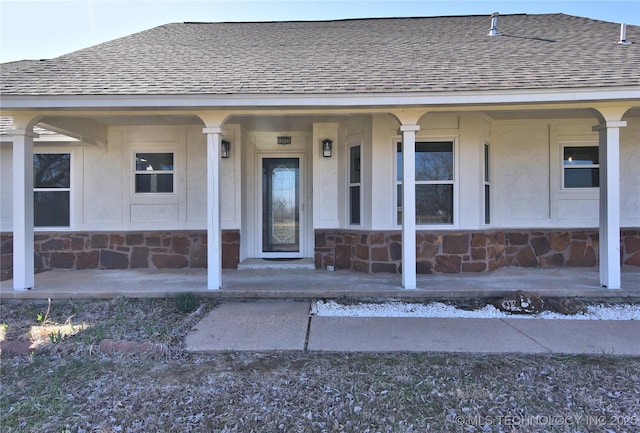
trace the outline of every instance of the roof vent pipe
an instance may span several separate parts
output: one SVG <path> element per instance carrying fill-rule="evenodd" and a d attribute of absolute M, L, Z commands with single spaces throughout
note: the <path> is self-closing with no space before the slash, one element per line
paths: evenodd
<path fill-rule="evenodd" d="M 629 45 L 632 43 L 626 40 L 626 29 L 627 25 L 623 23 L 622 25 L 621 23 L 620 34 L 620 39 L 618 42 L 618 44 L 625 45 Z"/>
<path fill-rule="evenodd" d="M 490 30 L 488 34 L 490 36 L 499 36 L 502 34 L 498 31 L 497 26 L 499 12 L 495 12 L 490 16 L 492 17 Z"/>

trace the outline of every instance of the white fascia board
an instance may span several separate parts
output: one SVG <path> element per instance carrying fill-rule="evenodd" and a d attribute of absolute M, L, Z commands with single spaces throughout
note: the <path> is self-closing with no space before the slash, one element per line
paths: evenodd
<path fill-rule="evenodd" d="M 472 91 L 377 94 L 271 94 L 236 95 L 123 95 L 21 96 L 3 95 L 0 104 L 4 110 L 18 109 L 71 109 L 75 108 L 100 109 L 126 108 L 130 109 L 153 108 L 236 108 L 253 107 L 257 108 L 280 107 L 284 108 L 321 107 L 389 107 L 455 105 L 515 104 L 530 103 L 553 103 L 640 100 L 640 86 L 623 87 L 564 89 Z"/>

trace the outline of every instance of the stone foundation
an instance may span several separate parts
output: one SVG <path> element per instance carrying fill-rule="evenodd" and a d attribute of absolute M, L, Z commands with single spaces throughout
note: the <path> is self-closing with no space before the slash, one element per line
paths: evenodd
<path fill-rule="evenodd" d="M 442 273 L 481 272 L 491 271 L 505 267 L 561 267 L 565 266 L 592 267 L 598 265 L 598 231 L 591 229 L 578 230 L 516 230 L 508 231 L 492 230 L 479 232 L 421 231 L 416 234 L 417 272 L 421 274 Z M 156 269 L 207 268 L 207 240 L 206 231 L 157 232 L 36 232 L 34 245 L 36 273 L 51 269 L 124 269 L 147 268 Z M 315 265 L 317 269 L 325 269 L 329 266 L 365 273 L 401 273 L 402 240 L 401 231 L 315 230 Z M 640 266 L 640 229 L 621 229 L 621 264 Z M 237 230 L 224 230 L 222 234 L 222 267 L 229 269 L 238 268 L 241 233 Z M 0 239 L 0 259 L 1 277 L 3 281 L 12 277 L 13 254 L 13 241 L 11 233 L 2 233 Z"/>
<path fill-rule="evenodd" d="M 207 268 L 207 231 L 173 231 L 171 232 L 122 232 L 114 233 L 92 232 L 36 232 L 34 236 L 35 268 L 37 272 L 53 269 L 124 269 L 147 268 L 158 269 Z M 222 268 L 237 268 L 239 260 L 240 234 L 239 230 L 222 230 Z M 12 275 L 13 257 L 13 239 L 11 233 L 2 233 L 0 241 L 0 247 L 2 280 L 10 279 Z"/>
<path fill-rule="evenodd" d="M 422 231 L 416 233 L 416 266 L 418 274 L 474 272 L 492 271 L 504 267 L 561 267 L 565 266 L 592 267 L 598 265 L 598 230 L 588 229 L 568 230 L 515 230 L 509 231 L 493 230 L 478 232 Z M 385 272 L 390 273 L 401 273 L 402 237 L 400 231 L 315 230 L 315 264 L 317 269 L 325 269 L 329 266 L 367 273 Z M 640 266 L 640 229 L 622 229 L 621 234 L 621 264 Z"/>

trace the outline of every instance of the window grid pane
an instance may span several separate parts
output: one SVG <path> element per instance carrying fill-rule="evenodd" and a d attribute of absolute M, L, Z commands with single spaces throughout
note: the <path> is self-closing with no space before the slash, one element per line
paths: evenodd
<path fill-rule="evenodd" d="M 486 224 L 490 224 L 490 185 L 486 184 L 485 183 L 484 190 L 484 206 L 485 214 L 484 223 Z"/>
<path fill-rule="evenodd" d="M 565 188 L 595 188 L 599 187 L 599 168 L 565 168 L 564 173 L 564 184 Z"/>
<path fill-rule="evenodd" d="M 402 184 L 398 184 L 396 194 L 397 199 L 396 210 L 397 219 L 397 223 L 400 227 L 402 224 Z"/>
<path fill-rule="evenodd" d="M 442 185 L 424 184 L 422 185 L 416 185 L 416 224 L 453 224 L 453 185 Z"/>
<path fill-rule="evenodd" d="M 572 147 L 566 146 L 563 151 L 564 155 L 563 162 L 565 166 L 576 165 L 580 166 L 589 165 L 599 165 L 599 154 L 597 146 L 574 146 Z"/>
<path fill-rule="evenodd" d="M 174 157 L 173 153 L 136 153 L 136 171 L 174 171 Z"/>
<path fill-rule="evenodd" d="M 70 224 L 70 191 L 34 191 L 34 227 L 68 227 Z"/>
<path fill-rule="evenodd" d="M 485 143 L 484 150 L 484 180 L 485 182 L 489 182 L 489 145 Z"/>
<path fill-rule="evenodd" d="M 173 174 L 136 174 L 135 178 L 136 188 L 136 193 L 173 193 Z"/>
<path fill-rule="evenodd" d="M 453 180 L 453 148 L 452 143 L 421 143 L 416 143 L 415 164 L 416 162 L 415 173 L 415 177 L 416 181 L 432 181 Z"/>
<path fill-rule="evenodd" d="M 70 188 L 70 154 L 34 154 L 34 188 Z"/>
<path fill-rule="evenodd" d="M 361 178 L 360 165 L 360 146 L 354 146 L 350 148 L 350 183 L 352 184 L 356 183 L 360 183 Z"/>
<path fill-rule="evenodd" d="M 360 225 L 360 186 L 351 186 L 350 189 L 350 224 L 355 225 Z"/>

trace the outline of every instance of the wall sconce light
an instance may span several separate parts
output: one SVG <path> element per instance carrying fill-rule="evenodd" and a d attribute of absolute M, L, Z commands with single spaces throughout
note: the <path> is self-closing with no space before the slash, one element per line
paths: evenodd
<path fill-rule="evenodd" d="M 221 145 L 221 158 L 227 159 L 230 155 L 230 142 L 226 140 L 222 140 Z"/>
<path fill-rule="evenodd" d="M 324 139 L 322 142 L 322 151 L 323 157 L 332 157 L 332 143 L 333 143 L 331 139 Z"/>

